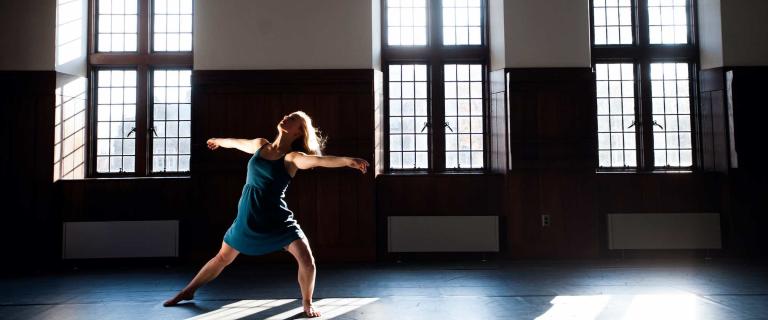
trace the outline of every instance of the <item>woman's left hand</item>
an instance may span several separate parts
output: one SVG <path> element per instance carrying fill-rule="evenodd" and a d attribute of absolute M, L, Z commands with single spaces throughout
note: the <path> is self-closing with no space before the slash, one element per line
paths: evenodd
<path fill-rule="evenodd" d="M 349 158 L 350 160 L 348 166 L 359 170 L 363 173 L 366 173 L 368 165 L 370 164 L 365 160 L 360 158 Z"/>

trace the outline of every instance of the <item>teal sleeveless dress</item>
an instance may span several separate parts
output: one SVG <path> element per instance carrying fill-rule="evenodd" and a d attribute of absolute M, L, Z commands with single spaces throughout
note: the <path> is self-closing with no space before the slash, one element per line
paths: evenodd
<path fill-rule="evenodd" d="M 293 217 L 293 213 L 287 206 L 285 199 L 285 192 L 292 178 L 285 167 L 284 162 L 284 156 L 276 160 L 271 160 L 259 157 L 261 146 L 249 160 L 247 166 L 247 178 L 239 201 L 237 217 L 224 236 L 224 242 L 240 252 L 249 255 L 261 255 L 280 250 L 296 239 L 305 238 L 305 235 L 299 225 Z"/>

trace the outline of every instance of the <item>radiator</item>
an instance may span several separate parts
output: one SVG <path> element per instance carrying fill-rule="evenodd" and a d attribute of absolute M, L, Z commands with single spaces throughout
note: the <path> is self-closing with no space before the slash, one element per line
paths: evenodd
<path fill-rule="evenodd" d="M 640 213 L 638 214 L 608 214 L 607 222 L 609 243 L 609 249 L 721 249 L 720 215 L 717 213 L 704 213 L 646 214 Z"/>
<path fill-rule="evenodd" d="M 147 257 L 178 257 L 178 220 L 160 220 L 158 221 L 116 221 L 94 222 L 64 222 L 63 227 L 63 259 L 110 258 Z"/>
<path fill-rule="evenodd" d="M 498 216 L 389 216 L 388 221 L 388 252 L 499 252 L 499 223 Z"/>

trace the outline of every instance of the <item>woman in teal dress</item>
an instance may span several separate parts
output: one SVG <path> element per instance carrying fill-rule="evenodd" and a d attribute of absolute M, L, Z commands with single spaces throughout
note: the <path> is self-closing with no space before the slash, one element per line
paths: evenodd
<path fill-rule="evenodd" d="M 308 317 L 315 317 L 321 314 L 312 307 L 312 295 L 314 288 L 316 270 L 312 253 L 306 236 L 294 218 L 284 199 L 288 184 L 299 169 L 308 169 L 316 167 L 351 167 L 365 173 L 369 164 L 364 159 L 345 157 L 323 156 L 324 139 L 318 136 L 318 130 L 313 126 L 311 118 L 302 111 L 298 111 L 285 116 L 277 126 L 278 133 L 273 143 L 263 138 L 249 139 L 212 138 L 207 141 L 208 147 L 212 150 L 219 148 L 235 148 L 254 155 L 248 160 L 246 181 L 239 201 L 237 217 L 224 236 L 220 251 L 199 272 L 186 287 L 175 296 L 164 303 L 165 306 L 175 305 L 180 301 L 193 299 L 195 291 L 201 286 L 217 277 L 224 268 L 232 262 L 239 253 L 250 255 L 261 255 L 281 250 L 289 251 L 297 260 L 299 267 L 298 275 L 304 311 Z"/>

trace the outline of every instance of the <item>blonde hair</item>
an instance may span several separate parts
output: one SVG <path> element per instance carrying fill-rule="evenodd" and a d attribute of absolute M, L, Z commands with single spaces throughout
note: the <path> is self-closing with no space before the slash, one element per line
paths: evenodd
<path fill-rule="evenodd" d="M 302 127 L 303 133 L 303 137 L 294 141 L 292 148 L 295 151 L 300 151 L 312 155 L 321 155 L 327 141 L 327 137 L 322 136 L 320 130 L 314 126 L 311 118 L 303 111 L 296 111 L 294 113 L 299 115 L 303 120 L 304 125 Z"/>

